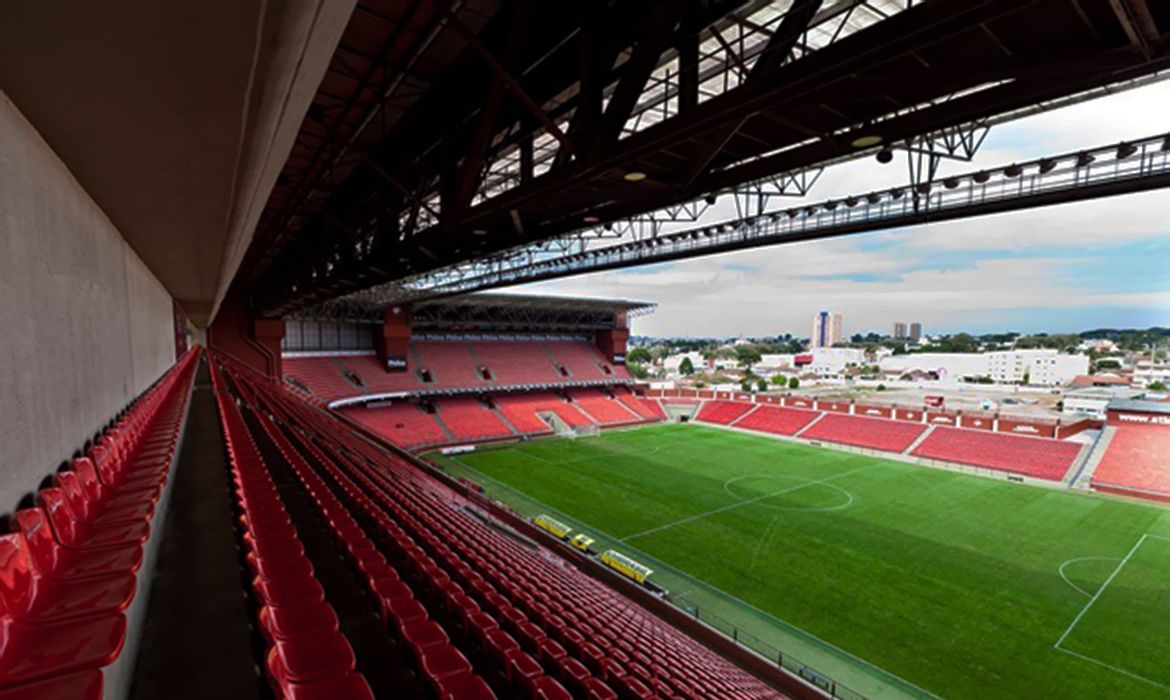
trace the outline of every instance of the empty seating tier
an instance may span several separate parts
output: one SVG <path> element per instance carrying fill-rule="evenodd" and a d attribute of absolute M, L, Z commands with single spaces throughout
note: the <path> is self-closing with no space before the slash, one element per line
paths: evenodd
<path fill-rule="evenodd" d="M 761 405 L 756 410 L 745 416 L 737 423 L 735 427 L 756 431 L 789 436 L 794 435 L 810 423 L 820 414 L 815 411 L 766 405 Z"/>
<path fill-rule="evenodd" d="M 33 506 L 16 512 L 11 518 L 12 533 L 0 536 L 0 696 L 25 699 L 100 698 L 103 685 L 103 668 L 119 659 L 127 633 L 127 611 L 146 602 L 135 596 L 154 521 L 157 503 L 162 499 L 179 440 L 199 353 L 197 349 L 188 353 L 122 414 L 85 455 L 72 461 L 72 468 L 54 474 L 53 484 L 37 491 Z"/>
<path fill-rule="evenodd" d="M 876 418 L 867 418 L 845 414 L 828 413 L 801 434 L 801 438 L 844 444 L 897 453 L 903 452 L 927 429 L 926 425 L 902 422 Z"/>
<path fill-rule="evenodd" d="M 572 405 L 554 394 L 547 392 L 530 393 L 502 395 L 495 398 L 496 403 L 503 415 L 518 431 L 528 434 L 538 434 L 551 432 L 553 427 L 538 414 L 554 414 L 570 427 L 586 426 L 594 423 Z"/>
<path fill-rule="evenodd" d="M 1082 444 L 1045 438 L 1037 438 L 982 431 L 938 426 L 911 453 L 916 456 L 1001 470 L 1038 478 L 1057 481 L 1062 479 L 1080 452 Z"/>
<path fill-rule="evenodd" d="M 434 696 L 445 698 L 514 697 L 543 698 L 778 697 L 776 691 L 684 635 L 639 606 L 551 555 L 521 544 L 467 511 L 469 504 L 434 477 L 348 431 L 335 418 L 313 410 L 295 396 L 233 365 L 230 374 L 242 387 L 237 395 L 282 454 L 340 542 L 368 587 L 376 593 L 387 626 L 398 641 L 412 649 L 419 677 L 425 678 Z"/>
<path fill-rule="evenodd" d="M 481 400 L 471 397 L 451 397 L 436 402 L 437 411 L 436 415 L 448 429 L 456 440 L 470 441 L 508 437 L 515 433 Z"/>
<path fill-rule="evenodd" d="M 645 421 L 644 417 L 633 411 L 621 401 L 598 389 L 579 389 L 571 391 L 570 395 L 577 406 L 591 417 L 603 425 L 617 425 Z"/>
<path fill-rule="evenodd" d="M 428 413 L 417 404 L 403 401 L 387 406 L 369 407 L 350 407 L 339 409 L 340 413 L 397 445 L 407 448 L 447 443 L 452 440 L 443 430 L 433 414 Z"/>
<path fill-rule="evenodd" d="M 1102 484 L 1170 496 L 1170 427 L 1156 426 L 1118 425 L 1092 478 L 1093 485 Z"/>
<path fill-rule="evenodd" d="M 728 425 L 738 419 L 751 410 L 754 404 L 744 402 L 722 401 L 706 401 L 697 415 L 696 420 L 724 425 Z"/>
<path fill-rule="evenodd" d="M 473 345 L 473 351 L 480 361 L 491 373 L 493 383 L 497 385 L 538 385 L 566 382 L 566 377 L 559 373 L 542 344 L 538 342 L 521 342 L 495 341 L 493 342 L 478 342 Z"/>
<path fill-rule="evenodd" d="M 609 364 L 596 345 L 585 341 L 497 340 L 477 341 L 453 340 L 415 340 L 408 345 L 408 371 L 387 372 L 373 353 L 349 353 L 324 356 L 300 356 L 292 354 L 283 357 L 284 377 L 291 387 L 315 401 L 326 404 L 341 400 L 367 396 L 394 394 L 409 395 L 447 389 L 485 391 L 504 388 L 531 387 L 607 382 L 628 382 L 631 378 L 624 366 Z"/>
<path fill-rule="evenodd" d="M 666 420 L 666 415 L 660 403 L 655 399 L 637 396 L 624 387 L 616 387 L 614 392 L 619 401 L 644 418 L 652 420 Z"/>

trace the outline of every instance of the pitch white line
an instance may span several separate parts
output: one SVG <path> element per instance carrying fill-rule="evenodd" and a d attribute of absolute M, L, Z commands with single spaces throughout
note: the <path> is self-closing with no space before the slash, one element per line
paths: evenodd
<path fill-rule="evenodd" d="M 826 483 L 833 480 L 871 469 L 872 465 L 856 469 L 819 480 L 810 481 L 771 493 L 745 500 L 719 508 L 693 515 L 621 538 L 623 542 L 701 519 L 747 505 L 776 496 L 792 492 L 812 485 Z"/>
<path fill-rule="evenodd" d="M 1071 587 L 1086 596 L 1091 598 L 1092 594 L 1079 587 L 1068 578 L 1065 573 L 1065 567 L 1071 564 L 1084 561 L 1118 561 L 1118 557 L 1080 557 L 1065 561 L 1059 567 L 1058 572 L 1062 579 Z"/>
<path fill-rule="evenodd" d="M 836 491 L 846 497 L 846 502 L 829 506 L 814 506 L 810 507 L 788 506 L 780 506 L 772 504 L 765 504 L 770 508 L 781 511 L 798 512 L 829 512 L 843 510 L 851 506 L 854 501 L 854 495 L 849 491 L 830 483 L 816 482 Z M 806 486 L 815 481 L 804 477 L 777 474 L 773 475 L 757 475 L 743 475 L 731 478 L 724 482 L 723 489 L 729 495 L 735 498 L 742 498 L 728 487 L 732 484 L 747 478 L 764 478 L 793 479 L 804 482 Z"/>
<path fill-rule="evenodd" d="M 1099 660 L 1065 648 L 1057 646 L 1057 650 L 1083 660 L 1124 675 L 1138 681 L 1146 683 L 1165 690 L 1170 690 L 1170 686 L 1155 681 L 1118 667 L 1106 663 Z"/>
<path fill-rule="evenodd" d="M 1143 534 L 1098 590 L 1081 610 L 1065 630 L 1057 641 L 1055 642 L 1054 647 L 1059 648 L 1062 643 L 1114 579 L 1148 536 Z"/>

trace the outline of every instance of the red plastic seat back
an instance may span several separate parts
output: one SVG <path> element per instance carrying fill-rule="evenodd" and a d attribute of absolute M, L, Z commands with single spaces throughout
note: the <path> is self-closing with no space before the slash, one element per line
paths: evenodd
<path fill-rule="evenodd" d="M 73 469 L 76 474 L 86 496 L 92 502 L 97 502 L 102 500 L 105 494 L 97 469 L 93 461 L 89 457 L 76 458 L 72 463 Z"/>
<path fill-rule="evenodd" d="M 54 536 L 46 515 L 45 511 L 40 508 L 31 508 L 17 511 L 13 517 L 14 529 L 23 535 L 32 562 L 38 571 L 50 574 L 56 570 L 60 561 L 60 546 Z"/>
<path fill-rule="evenodd" d="M 49 487 L 41 490 L 38 494 L 38 499 L 50 522 L 59 542 L 68 546 L 75 546 L 79 543 L 81 536 L 78 520 L 71 510 L 61 489 L 54 487 Z"/>
<path fill-rule="evenodd" d="M 30 609 L 35 590 L 34 576 L 22 535 L 19 532 L 0 536 L 0 614 L 16 617 L 23 617 Z"/>
<path fill-rule="evenodd" d="M 88 520 L 92 515 L 89 501 L 86 497 L 76 473 L 69 471 L 54 474 L 54 480 L 60 489 L 73 513 L 81 520 Z"/>

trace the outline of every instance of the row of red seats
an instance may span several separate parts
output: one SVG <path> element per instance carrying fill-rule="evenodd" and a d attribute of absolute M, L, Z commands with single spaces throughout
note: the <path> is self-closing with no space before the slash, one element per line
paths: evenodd
<path fill-rule="evenodd" d="M 451 441 L 436 420 L 435 415 L 427 412 L 418 404 L 402 401 L 388 406 L 368 407 L 362 406 L 341 408 L 338 412 L 397 445 L 408 448 L 447 443 Z"/>
<path fill-rule="evenodd" d="M 553 413 L 571 427 L 590 425 L 594 422 L 565 400 L 549 392 L 533 392 L 518 394 L 505 394 L 494 397 L 497 406 L 506 419 L 521 433 L 532 434 L 542 434 L 552 432 L 552 428 L 537 414 L 542 413 Z"/>
<path fill-rule="evenodd" d="M 651 697 L 656 694 L 689 697 L 775 697 L 772 690 L 588 577 L 518 544 L 466 514 L 461 500 L 429 477 L 363 441 L 341 431 L 333 419 L 313 411 L 286 393 L 266 391 L 267 400 L 330 454 L 318 462 L 345 490 L 352 502 L 380 524 L 391 542 L 403 543 L 401 556 L 426 572 L 420 581 L 430 580 L 444 609 L 459 612 L 464 632 L 481 641 L 487 656 L 499 659 L 508 672 L 507 677 L 524 689 L 527 677 L 555 677 L 563 685 L 594 697 L 611 697 L 614 689 L 629 697 Z M 583 610 L 595 605 L 599 612 Z"/>
<path fill-rule="evenodd" d="M 514 433 L 507 424 L 480 399 L 472 397 L 453 397 L 444 399 L 438 405 L 438 417 L 457 441 L 470 441 L 511 437 Z"/>
<path fill-rule="evenodd" d="M 742 417 L 754 407 L 752 403 L 714 400 L 705 402 L 696 416 L 696 420 L 724 425 L 728 425 Z"/>
<path fill-rule="evenodd" d="M 275 697 L 299 700 L 374 697 L 364 677 L 355 670 L 356 660 L 352 647 L 340 631 L 338 617 L 328 602 L 274 483 L 234 401 L 225 388 L 216 370 L 212 373 L 233 483 L 233 499 L 241 514 L 237 519 L 251 579 L 251 589 L 259 608 L 256 621 L 267 646 L 264 668 Z"/>
<path fill-rule="evenodd" d="M 291 384 L 296 388 L 308 390 L 311 396 L 324 402 L 371 392 L 366 392 L 347 379 L 338 364 L 340 358 L 326 357 L 283 357 L 282 362 L 284 375 L 291 380 Z"/>
<path fill-rule="evenodd" d="M 791 436 L 799 432 L 820 415 L 818 411 L 761 404 L 756 410 L 746 415 L 736 423 L 736 427 L 766 433 Z"/>
<path fill-rule="evenodd" d="M 938 426 L 911 452 L 915 456 L 983 467 L 1016 473 L 1037 478 L 1060 481 L 1071 467 L 1082 447 L 1080 443 L 1044 438 L 1023 436 L 977 430 Z"/>
<path fill-rule="evenodd" d="M 1170 426 L 1118 425 L 1093 475 L 1092 483 L 1116 486 L 1161 494 L 1170 494 Z"/>
<path fill-rule="evenodd" d="M 645 417 L 633 411 L 621 401 L 600 389 L 580 389 L 570 391 L 569 394 L 575 403 L 588 415 L 603 425 L 618 425 L 644 421 Z"/>
<path fill-rule="evenodd" d="M 825 413 L 822 418 L 805 430 L 801 435 L 803 439 L 824 441 L 857 446 L 877 450 L 898 453 L 905 451 L 929 427 L 923 424 L 917 424 L 878 418 L 872 418 L 836 413 Z"/>
<path fill-rule="evenodd" d="M 120 653 L 127 633 L 126 612 L 132 603 L 155 508 L 163 492 L 180 436 L 198 353 L 194 349 L 145 392 L 71 469 L 54 474 L 54 485 L 38 491 L 35 507 L 18 511 L 12 518 L 13 533 L 0 536 L 0 699 L 101 698 L 103 686 L 102 667 L 114 662 Z"/>

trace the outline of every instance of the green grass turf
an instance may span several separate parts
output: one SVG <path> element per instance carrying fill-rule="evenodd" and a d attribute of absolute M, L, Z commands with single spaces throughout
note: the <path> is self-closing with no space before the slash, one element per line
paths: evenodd
<path fill-rule="evenodd" d="M 668 566 L 651 577 L 689 600 L 699 600 L 746 631 L 869 697 L 906 697 L 918 687 L 945 698 L 1170 698 L 1170 538 L 1170 510 L 1112 498 L 1032 487 L 709 427 L 667 425 L 613 432 L 581 440 L 549 439 L 433 460 L 453 472 L 481 478 L 493 496 L 511 503 L 527 516 L 542 511 L 563 517 L 632 556 Z M 905 686 L 825 648 L 816 637 L 909 683 Z M 729 603 L 687 574 L 739 600 Z M 1053 646 L 1075 620 L 1059 649 Z"/>

